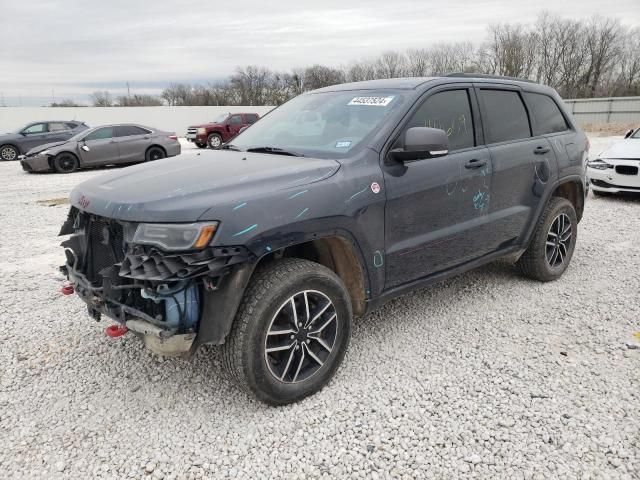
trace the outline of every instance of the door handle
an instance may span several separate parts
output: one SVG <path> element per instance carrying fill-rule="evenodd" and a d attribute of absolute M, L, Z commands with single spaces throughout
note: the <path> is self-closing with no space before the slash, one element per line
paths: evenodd
<path fill-rule="evenodd" d="M 486 160 L 480 159 L 471 159 L 465 164 L 465 168 L 470 169 L 475 169 L 480 168 L 486 165 Z"/>
<path fill-rule="evenodd" d="M 550 151 L 550 148 L 548 147 L 539 146 L 534 150 L 534 154 L 539 154 L 537 155 L 549 153 L 548 152 Z"/>

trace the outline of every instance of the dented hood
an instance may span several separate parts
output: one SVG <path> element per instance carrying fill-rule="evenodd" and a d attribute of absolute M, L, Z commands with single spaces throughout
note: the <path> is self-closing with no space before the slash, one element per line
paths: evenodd
<path fill-rule="evenodd" d="M 611 159 L 640 159 L 640 139 L 634 139 L 630 138 L 622 141 L 603 151 L 599 156 L 600 158 Z"/>
<path fill-rule="evenodd" d="M 275 191 L 292 189 L 331 177 L 339 168 L 340 164 L 333 160 L 231 151 L 209 151 L 189 153 L 166 159 L 115 170 L 83 182 L 73 189 L 70 198 L 72 205 L 82 210 L 98 215 L 127 221 L 164 222 L 192 222 L 200 220 L 216 220 L 224 206 L 240 201 L 267 199 Z"/>

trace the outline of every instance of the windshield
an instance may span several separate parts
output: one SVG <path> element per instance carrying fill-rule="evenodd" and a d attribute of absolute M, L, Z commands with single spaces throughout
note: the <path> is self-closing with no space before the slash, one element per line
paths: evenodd
<path fill-rule="evenodd" d="M 398 90 L 376 90 L 342 91 L 300 95 L 271 112 L 230 142 L 233 147 L 243 150 L 267 147 L 305 156 L 324 158 L 340 158 L 354 153 L 354 149 L 365 144 L 366 139 L 370 138 L 389 115 L 397 110 L 405 101 L 405 95 Z"/>
<path fill-rule="evenodd" d="M 220 123 L 224 122 L 228 115 L 229 114 L 221 114 L 212 121 L 211 123 Z"/>

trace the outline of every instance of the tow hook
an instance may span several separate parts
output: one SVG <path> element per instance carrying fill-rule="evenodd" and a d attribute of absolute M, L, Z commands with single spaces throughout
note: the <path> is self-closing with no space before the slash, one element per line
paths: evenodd
<path fill-rule="evenodd" d="M 118 325 L 111 325 L 105 329 L 105 334 L 108 336 L 112 338 L 116 338 L 125 335 L 128 331 L 129 330 L 126 326 Z"/>
<path fill-rule="evenodd" d="M 72 283 L 65 283 L 61 288 L 60 290 L 63 295 L 70 295 L 74 294 L 75 291 L 74 286 Z"/>

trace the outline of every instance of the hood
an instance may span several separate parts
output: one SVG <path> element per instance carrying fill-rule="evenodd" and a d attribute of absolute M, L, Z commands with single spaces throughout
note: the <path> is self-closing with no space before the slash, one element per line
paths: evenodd
<path fill-rule="evenodd" d="M 334 160 L 317 159 L 266 154 L 216 150 L 201 151 L 116 170 L 83 182 L 72 191 L 70 199 L 72 204 L 81 210 L 107 217 L 128 221 L 165 222 L 194 222 L 200 220 L 213 220 L 231 205 L 254 200 L 267 199 L 274 191 L 288 190 L 325 179 L 333 175 L 341 165 Z"/>
<path fill-rule="evenodd" d="M 626 139 L 603 151 L 599 156 L 599 158 L 617 159 L 640 159 L 640 139 Z"/>
<path fill-rule="evenodd" d="M 33 155 L 51 148 L 63 145 L 69 142 L 66 139 L 65 141 L 51 142 L 52 143 L 43 144 L 33 148 L 27 152 L 26 156 L 28 156 Z"/>
<path fill-rule="evenodd" d="M 23 135 L 16 133 L 3 133 L 5 134 L 0 134 L 0 142 L 4 142 L 14 140 L 19 140 L 25 138 Z"/>

